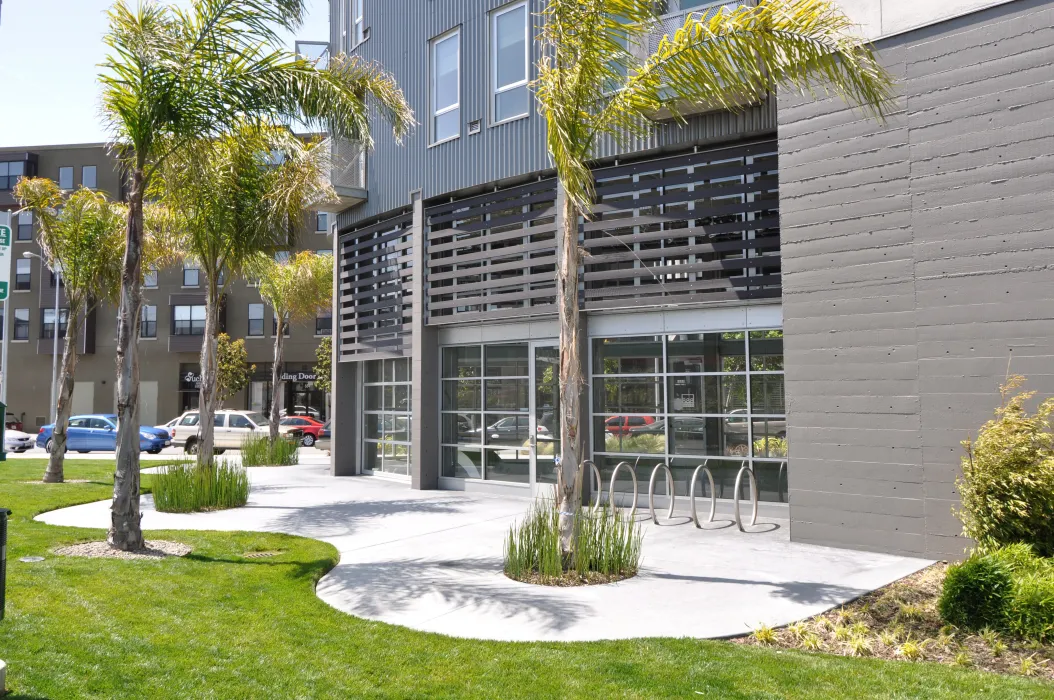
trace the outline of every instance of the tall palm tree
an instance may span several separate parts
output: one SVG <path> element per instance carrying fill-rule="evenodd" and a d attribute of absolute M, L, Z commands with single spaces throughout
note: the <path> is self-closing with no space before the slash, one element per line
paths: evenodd
<path fill-rule="evenodd" d="M 284 127 L 258 126 L 245 123 L 217 137 L 192 141 L 174 151 L 159 169 L 154 188 L 162 201 L 182 218 L 186 232 L 180 248 L 184 257 L 197 262 L 205 284 L 205 321 L 200 361 L 199 438 L 195 445 L 201 465 L 212 460 L 214 441 L 214 417 L 217 404 L 217 346 L 219 331 L 219 313 L 224 292 L 233 278 L 254 276 L 246 273 L 261 253 L 271 260 L 278 251 L 288 250 L 305 221 L 305 210 L 336 199 L 329 181 L 330 163 L 330 142 L 321 139 L 301 140 Z"/>
<path fill-rule="evenodd" d="M 139 504 L 138 402 L 139 378 L 135 327 L 140 301 L 139 280 L 142 263 L 143 208 L 146 190 L 156 170 L 173 151 L 194 140 L 213 137 L 245 121 L 268 124 L 300 120 L 311 128 L 326 129 L 335 137 L 358 140 L 367 146 L 371 145 L 369 115 L 371 105 L 389 122 L 399 138 L 413 125 L 412 112 L 394 81 L 377 66 L 341 55 L 333 57 L 324 69 L 281 48 L 278 31 L 295 31 L 304 20 L 306 0 L 193 0 L 167 6 L 148 0 L 118 0 L 109 13 L 110 26 L 104 40 L 111 50 L 102 65 L 102 107 L 112 129 L 115 150 L 123 159 L 127 173 L 128 202 L 117 339 L 117 390 L 118 440 L 109 544 L 119 550 L 142 548 Z"/>
<path fill-rule="evenodd" d="M 583 452 L 579 397 L 584 384 L 579 334 L 579 219 L 590 217 L 594 196 L 594 183 L 590 167 L 597 138 L 609 136 L 623 142 L 646 134 L 661 114 L 680 118 L 686 109 L 699 105 L 734 110 L 770 97 L 776 87 L 829 91 L 880 119 L 890 105 L 892 80 L 876 60 L 868 45 L 851 33 L 852 23 L 828 0 L 763 0 L 758 6 L 724 10 L 707 20 L 693 13 L 673 35 L 666 35 L 651 52 L 648 39 L 658 30 L 655 0 L 550 0 L 540 17 L 542 52 L 535 88 L 539 106 L 547 121 L 547 146 L 559 180 L 557 264 L 557 292 L 560 326 L 561 453 L 557 487 L 562 543 L 566 552 L 570 548 L 574 514 L 581 497 L 580 462 Z"/>
<path fill-rule="evenodd" d="M 272 398 L 270 416 L 270 438 L 272 442 L 277 439 L 280 416 L 281 376 L 284 348 L 284 333 L 289 324 L 314 319 L 319 311 L 331 305 L 333 286 L 333 257 L 326 255 L 319 255 L 310 251 L 302 251 L 291 259 L 284 261 L 270 260 L 262 269 L 260 275 L 260 294 L 273 308 L 277 321 L 272 372 Z"/>

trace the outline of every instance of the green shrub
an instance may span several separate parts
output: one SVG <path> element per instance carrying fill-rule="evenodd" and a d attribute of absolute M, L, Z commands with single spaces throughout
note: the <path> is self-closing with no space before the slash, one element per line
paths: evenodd
<path fill-rule="evenodd" d="M 559 515 L 554 500 L 544 499 L 534 502 L 524 521 L 510 529 L 506 542 L 504 556 L 504 571 L 509 577 L 518 580 L 538 579 L 543 583 L 553 583 L 566 578 L 587 579 L 598 576 L 611 579 L 624 578 L 636 574 L 640 563 L 642 535 L 639 526 L 616 509 L 613 513 L 604 508 L 593 517 L 579 509 L 574 519 L 572 552 L 567 558 L 562 554 L 559 529 Z"/>
<path fill-rule="evenodd" d="M 299 458 L 299 441 L 280 436 L 272 445 L 268 435 L 251 435 L 243 441 L 241 449 L 241 463 L 243 467 L 270 466 L 289 466 L 298 464 Z"/>
<path fill-rule="evenodd" d="M 1003 619 L 1005 609 L 1011 594 L 1013 585 L 1010 572 L 1003 563 L 991 557 L 975 555 L 963 562 L 949 567 L 938 604 L 938 609 L 943 620 L 947 622 L 969 630 L 977 630 L 987 626 L 993 626 Z"/>
<path fill-rule="evenodd" d="M 666 449 L 665 440 L 665 435 L 661 433 L 632 433 L 621 435 L 607 433 L 605 437 L 605 446 L 607 451 L 614 452 L 649 454 L 663 453 Z"/>
<path fill-rule="evenodd" d="M 963 441 L 967 454 L 962 460 L 962 475 L 956 483 L 963 502 L 958 514 L 964 525 L 964 535 L 975 540 L 981 552 L 1016 543 L 1030 543 L 1041 557 L 1054 557 L 1054 434 L 1051 423 L 1054 412 L 1054 397 L 1044 401 L 1033 415 L 1024 409 L 1025 404 L 1036 392 L 1023 392 L 1010 396 L 1023 382 L 1023 378 L 1015 375 L 1001 388 L 1002 404 L 996 411 L 996 417 L 981 428 L 976 441 Z"/>
<path fill-rule="evenodd" d="M 156 510 L 162 512 L 195 512 L 239 507 L 246 504 L 250 489 L 249 478 L 245 469 L 224 460 L 217 460 L 209 464 L 199 465 L 194 461 L 187 461 L 165 466 L 153 476 L 152 491 Z"/>

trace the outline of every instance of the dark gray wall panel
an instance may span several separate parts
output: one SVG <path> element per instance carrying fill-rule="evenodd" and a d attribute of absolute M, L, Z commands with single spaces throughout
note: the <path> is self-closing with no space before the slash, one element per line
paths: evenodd
<path fill-rule="evenodd" d="M 794 540 L 939 557 L 960 557 L 968 544 L 951 509 L 959 501 L 953 482 L 959 473 L 960 443 L 991 416 L 1008 365 L 1044 395 L 1054 394 L 1054 235 L 1054 128 L 1054 2 L 1020 1 L 879 42 L 881 60 L 899 80 L 896 110 L 885 125 L 876 125 L 834 99 L 814 101 L 789 93 L 779 95 L 783 298 L 789 435 L 793 460 L 790 475 L 791 533 Z"/>
<path fill-rule="evenodd" d="M 341 213 L 336 220 L 340 229 L 410 204 L 410 192 L 420 190 L 425 201 L 463 189 L 516 182 L 526 176 L 550 169 L 545 143 L 545 124 L 532 100 L 529 118 L 494 126 L 489 126 L 489 11 L 507 4 L 510 0 L 373 0 L 366 3 L 365 23 L 371 37 L 350 52 L 378 63 L 395 76 L 414 109 L 419 124 L 414 133 L 399 146 L 381 121 L 375 120 L 375 149 L 367 156 L 367 202 Z M 597 158 L 610 159 L 622 154 L 650 151 L 682 150 L 685 146 L 718 143 L 775 131 L 775 99 L 761 105 L 748 107 L 738 113 L 713 113 L 694 117 L 685 124 L 667 123 L 660 126 L 648 137 L 622 146 L 609 139 L 598 144 Z M 428 123 L 429 40 L 455 27 L 461 28 L 461 138 L 430 147 Z M 343 29 L 352 34 L 346 8 L 350 0 L 331 0 L 331 43 L 339 48 Z M 467 123 L 482 119 L 481 134 L 467 135 Z M 533 61 L 537 60 L 536 32 L 532 29 L 532 80 L 535 76 Z M 544 7 L 544 0 L 529 0 L 532 13 Z"/>

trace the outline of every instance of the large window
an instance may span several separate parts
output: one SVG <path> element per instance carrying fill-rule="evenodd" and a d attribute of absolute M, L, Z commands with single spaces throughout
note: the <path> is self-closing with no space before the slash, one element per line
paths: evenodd
<path fill-rule="evenodd" d="M 495 11 L 492 16 L 492 64 L 491 69 L 493 77 L 493 122 L 500 122 L 528 114 L 529 97 L 528 92 L 528 11 L 526 3 L 518 3 L 512 6 Z"/>
<path fill-rule="evenodd" d="M 319 233 L 328 233 L 329 227 L 329 214 L 326 212 L 316 212 L 315 219 L 316 225 L 315 230 Z"/>
<path fill-rule="evenodd" d="M 42 310 L 42 321 L 40 337 L 44 339 L 53 339 L 55 336 L 55 308 L 46 308 Z M 59 337 L 63 339 L 66 335 L 68 323 L 68 309 L 59 309 Z"/>
<path fill-rule="evenodd" d="M 14 161 L 12 162 L 0 162 L 0 190 L 11 190 L 22 176 L 26 174 L 24 161 Z"/>
<path fill-rule="evenodd" d="M 31 260 L 23 258 L 16 259 L 15 281 L 14 290 L 31 290 Z"/>
<path fill-rule="evenodd" d="M 200 269 L 197 263 L 189 262 L 185 262 L 183 269 L 183 287 L 198 287 L 200 284 Z"/>
<path fill-rule="evenodd" d="M 742 466 L 753 466 L 762 500 L 786 501 L 786 463 L 787 455 L 782 330 L 762 330 L 593 339 L 592 396 L 594 460 L 607 476 L 621 460 L 638 466 L 638 479 L 646 482 L 655 464 L 668 463 L 674 472 L 679 494 L 687 492 L 689 478 L 696 467 L 705 463 L 714 475 L 719 497 L 731 498 L 736 475 Z"/>
<path fill-rule="evenodd" d="M 260 337 L 264 335 L 264 303 L 250 303 L 248 306 L 248 321 L 247 336 L 252 337 Z"/>
<path fill-rule="evenodd" d="M 156 265 L 150 265 L 144 273 L 144 282 L 143 284 L 144 288 L 156 288 L 158 285 L 158 271 Z"/>
<path fill-rule="evenodd" d="M 97 186 L 97 167 L 93 165 L 89 166 L 82 166 L 82 174 L 81 183 L 85 188 L 95 189 Z"/>
<path fill-rule="evenodd" d="M 63 166 L 58 169 L 58 184 L 61 189 L 70 190 L 74 188 L 74 170 L 73 166 Z"/>
<path fill-rule="evenodd" d="M 33 213 L 28 211 L 23 211 L 18 216 L 17 240 L 22 241 L 31 241 L 33 238 Z"/>
<path fill-rule="evenodd" d="M 432 95 L 432 142 L 437 143 L 460 136 L 460 33 L 456 30 L 434 40 L 431 47 Z"/>
<path fill-rule="evenodd" d="M 26 308 L 14 309 L 14 319 L 13 340 L 19 341 L 25 341 L 29 339 L 30 309 Z"/>
<path fill-rule="evenodd" d="M 152 339 L 157 337 L 157 307 L 153 305 L 144 305 L 141 310 L 140 325 L 140 338 Z"/>
<path fill-rule="evenodd" d="M 442 472 L 444 476 L 528 483 L 530 467 L 530 387 L 529 346 L 525 343 L 447 347 L 442 350 L 441 426 Z"/>
<path fill-rule="evenodd" d="M 173 307 L 173 326 L 172 331 L 173 335 L 203 335 L 205 323 L 205 305 L 178 305 Z"/>
<path fill-rule="evenodd" d="M 408 358 L 367 361 L 364 368 L 364 468 L 372 471 L 404 475 L 410 474 L 411 448 L 411 412 L 412 390 Z"/>
<path fill-rule="evenodd" d="M 352 0 L 353 45 L 356 46 L 363 41 L 365 37 L 364 28 L 364 10 L 365 0 Z"/>
<path fill-rule="evenodd" d="M 290 328 L 289 313 L 285 314 L 282 326 L 283 333 L 283 337 L 290 337 Z M 278 333 L 278 318 L 277 314 L 273 314 L 272 317 L 273 318 L 272 335 L 277 337 Z"/>
<path fill-rule="evenodd" d="M 315 336 L 328 336 L 332 335 L 333 323 L 332 310 L 327 310 L 317 316 L 316 317 L 316 321 Z"/>

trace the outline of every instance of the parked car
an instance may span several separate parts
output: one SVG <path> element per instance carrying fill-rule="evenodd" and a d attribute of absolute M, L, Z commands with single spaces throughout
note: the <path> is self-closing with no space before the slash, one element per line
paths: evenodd
<path fill-rule="evenodd" d="M 165 430 L 169 434 L 170 438 L 174 438 L 175 430 L 175 426 L 181 418 L 177 416 L 163 425 L 154 426 L 157 428 Z"/>
<path fill-rule="evenodd" d="M 756 438 L 768 434 L 782 439 L 786 437 L 786 418 L 766 418 L 754 416 L 753 421 L 753 432 Z M 743 409 L 732 410 L 730 416 L 725 419 L 726 426 L 725 431 L 729 434 L 740 434 L 744 436 L 747 434 L 747 411 Z"/>
<path fill-rule="evenodd" d="M 27 451 L 33 447 L 34 437 L 27 433 L 17 430 L 11 429 L 4 432 L 4 448 L 5 452 L 21 453 Z"/>
<path fill-rule="evenodd" d="M 289 426 L 299 428 L 302 432 L 302 444 L 306 447 L 310 447 L 314 445 L 324 424 L 320 421 L 314 419 L 307 416 L 291 416 L 280 419 L 280 426 Z"/>
<path fill-rule="evenodd" d="M 605 429 L 608 433 L 615 434 L 627 434 L 632 430 L 646 426 L 655 423 L 655 417 L 651 416 L 613 416 L 605 419 Z"/>
<path fill-rule="evenodd" d="M 23 431 L 24 427 L 23 422 L 14 414 L 7 411 L 5 419 L 5 428 L 9 430 Z"/>
<path fill-rule="evenodd" d="M 261 413 L 253 411 L 240 411 L 221 409 L 216 412 L 214 418 L 214 449 L 217 454 L 221 454 L 227 449 L 240 449 L 245 438 L 250 435 L 269 435 L 270 429 L 268 419 Z M 183 447 L 186 452 L 196 455 L 199 439 L 199 412 L 195 410 L 183 414 L 175 426 L 175 433 L 172 439 L 174 445 Z M 278 431 L 282 435 L 300 436 L 301 432 L 298 426 L 280 426 Z"/>
<path fill-rule="evenodd" d="M 328 451 L 332 449 L 331 442 L 331 425 L 330 421 L 327 421 L 320 430 L 317 438 L 315 444 L 316 449 Z"/>
<path fill-rule="evenodd" d="M 70 417 L 67 427 L 67 450 L 83 453 L 94 451 L 112 451 L 116 450 L 117 424 L 117 416 L 113 414 L 87 414 Z M 153 454 L 160 453 L 163 448 L 172 444 L 171 438 L 165 430 L 149 426 L 139 426 L 140 450 Z M 36 438 L 36 446 L 44 448 L 49 454 L 53 448 L 52 436 L 54 424 L 42 426 Z"/>
<path fill-rule="evenodd" d="M 286 409 L 280 409 L 280 417 L 286 417 L 287 415 L 298 416 L 305 416 L 320 420 L 321 414 L 317 408 L 300 405 L 295 405 L 291 413 Z"/>

